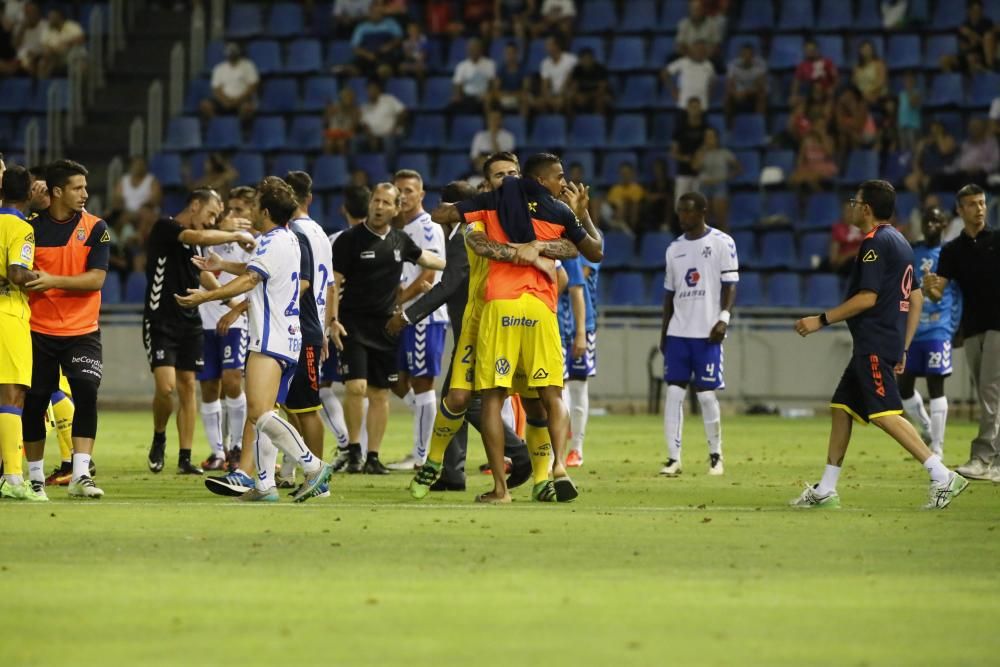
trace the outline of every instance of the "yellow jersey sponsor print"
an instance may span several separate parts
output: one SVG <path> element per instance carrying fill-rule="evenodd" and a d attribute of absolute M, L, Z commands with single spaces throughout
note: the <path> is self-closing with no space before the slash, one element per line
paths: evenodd
<path fill-rule="evenodd" d="M 563 348 L 559 334 L 557 317 L 542 300 L 531 294 L 524 294 L 515 299 L 500 299 L 489 301 L 484 307 L 476 353 L 475 388 L 481 390 L 501 387 L 522 389 L 549 386 L 563 386 Z"/>

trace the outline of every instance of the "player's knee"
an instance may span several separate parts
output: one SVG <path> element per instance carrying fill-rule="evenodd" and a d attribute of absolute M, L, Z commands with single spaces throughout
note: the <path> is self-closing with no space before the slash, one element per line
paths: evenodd
<path fill-rule="evenodd" d="M 221 383 L 221 392 L 228 398 L 239 398 L 242 393 L 242 379 L 239 371 L 225 371 L 223 375 Z M 217 389 L 216 394 L 220 393 Z"/>
<path fill-rule="evenodd" d="M 367 380 L 351 380 L 345 383 L 345 391 L 349 396 L 363 399 L 368 392 Z"/>
<path fill-rule="evenodd" d="M 464 390 L 451 389 L 442 401 L 445 403 L 447 410 L 452 413 L 458 413 L 465 412 L 468 408 L 471 398 L 471 392 Z"/>
<path fill-rule="evenodd" d="M 547 412 L 545 407 L 540 399 L 527 399 L 522 397 L 522 406 L 524 410 L 526 420 L 538 422 L 547 422 Z"/>

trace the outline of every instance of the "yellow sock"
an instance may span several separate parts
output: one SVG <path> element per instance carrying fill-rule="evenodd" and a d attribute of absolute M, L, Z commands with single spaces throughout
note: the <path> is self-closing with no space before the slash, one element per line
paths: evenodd
<path fill-rule="evenodd" d="M 7 405 L 0 405 L 0 452 L 4 465 L 4 475 L 22 475 L 23 437 L 21 418 L 21 409 Z"/>
<path fill-rule="evenodd" d="M 428 456 L 428 461 L 438 465 L 442 465 L 445 452 L 453 437 L 460 429 L 465 419 L 465 412 L 453 413 L 447 408 L 444 398 L 441 399 L 435 418 Z"/>
<path fill-rule="evenodd" d="M 62 462 L 72 461 L 73 446 L 71 433 L 75 408 L 71 398 L 61 391 L 53 393 L 51 408 L 55 419 Z"/>
<path fill-rule="evenodd" d="M 528 422 L 525 427 L 526 442 L 531 460 L 533 484 L 537 485 L 548 480 L 552 453 L 552 448 L 547 426 L 537 426 Z"/>

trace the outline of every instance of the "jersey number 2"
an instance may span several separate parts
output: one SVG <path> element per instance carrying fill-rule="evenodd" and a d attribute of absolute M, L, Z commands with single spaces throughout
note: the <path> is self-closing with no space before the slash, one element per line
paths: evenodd
<path fill-rule="evenodd" d="M 300 290 L 298 278 L 298 272 L 292 272 L 291 281 L 293 288 L 293 292 L 291 300 L 285 310 L 285 316 L 299 316 L 299 311 L 298 303 L 299 301 L 299 290 Z"/>

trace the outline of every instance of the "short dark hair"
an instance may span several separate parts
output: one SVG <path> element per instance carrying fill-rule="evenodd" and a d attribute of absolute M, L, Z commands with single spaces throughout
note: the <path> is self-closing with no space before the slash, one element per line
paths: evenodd
<path fill-rule="evenodd" d="M 401 179 L 412 179 L 420 181 L 422 187 L 423 183 L 423 179 L 420 173 L 412 169 L 398 169 L 393 176 L 393 181 Z"/>
<path fill-rule="evenodd" d="M 284 180 L 274 176 L 268 176 L 260 182 L 257 188 L 260 209 L 268 213 L 272 221 L 279 226 L 286 226 L 298 207 L 294 191 Z"/>
<path fill-rule="evenodd" d="M 694 204 L 696 210 L 701 211 L 707 210 L 708 203 L 706 198 L 702 193 L 694 191 L 683 193 L 678 199 L 678 205 L 686 201 L 688 201 Z"/>
<path fill-rule="evenodd" d="M 367 217 L 368 209 L 371 196 L 371 192 L 368 187 L 351 185 L 344 188 L 344 208 L 351 217 L 357 219 L 362 219 Z"/>
<path fill-rule="evenodd" d="M 499 151 L 490 155 L 489 155 L 483 165 L 483 175 L 488 178 L 490 167 L 495 163 L 501 161 L 509 161 L 514 163 L 520 168 L 519 160 L 514 153 L 507 151 Z"/>
<path fill-rule="evenodd" d="M 3 175 L 2 184 L 0 187 L 0 193 L 5 203 L 10 202 L 26 202 L 30 198 L 31 182 L 31 176 L 29 172 L 24 166 L 14 165 L 7 168 Z"/>
<path fill-rule="evenodd" d="M 985 194 L 984 189 L 975 183 L 971 183 L 962 187 L 956 194 L 956 199 L 960 205 L 962 201 L 965 197 L 983 195 Z"/>
<path fill-rule="evenodd" d="M 312 193 L 312 187 L 313 181 L 311 177 L 307 172 L 299 170 L 294 170 L 286 173 L 284 180 L 291 188 L 300 206 L 305 206 Z"/>
<path fill-rule="evenodd" d="M 874 217 L 878 220 L 891 220 L 895 211 L 896 192 L 892 184 L 884 180 L 867 180 L 860 185 L 861 201 L 870 206 Z"/>
<path fill-rule="evenodd" d="M 536 177 L 545 169 L 552 165 L 561 163 L 561 159 L 557 156 L 551 153 L 543 153 L 533 154 L 526 162 L 522 172 L 529 177 Z"/>
<path fill-rule="evenodd" d="M 256 200 L 257 196 L 257 192 L 253 187 L 247 186 L 238 186 L 231 189 L 228 194 L 228 199 L 238 199 L 249 202 Z"/>
<path fill-rule="evenodd" d="M 924 220 L 947 221 L 947 214 L 938 206 L 931 206 L 924 209 L 922 213 L 922 219 Z"/>
<path fill-rule="evenodd" d="M 441 196 L 442 201 L 448 203 L 454 203 L 470 199 L 477 194 L 476 188 L 464 180 L 457 180 L 449 183 L 442 189 Z"/>
<path fill-rule="evenodd" d="M 51 192 L 55 189 L 64 187 L 72 177 L 78 175 L 87 176 L 90 172 L 81 164 L 71 160 L 62 159 L 50 163 L 46 168 L 46 184 Z"/>
<path fill-rule="evenodd" d="M 42 181 L 46 180 L 47 171 L 47 167 L 44 165 L 34 165 L 28 169 L 29 172 L 35 180 L 40 180 Z"/>
<path fill-rule="evenodd" d="M 211 188 L 198 188 L 192 191 L 191 191 L 186 200 L 186 206 L 196 201 L 203 203 L 203 204 L 214 199 L 221 202 L 221 197 L 217 191 Z"/>

